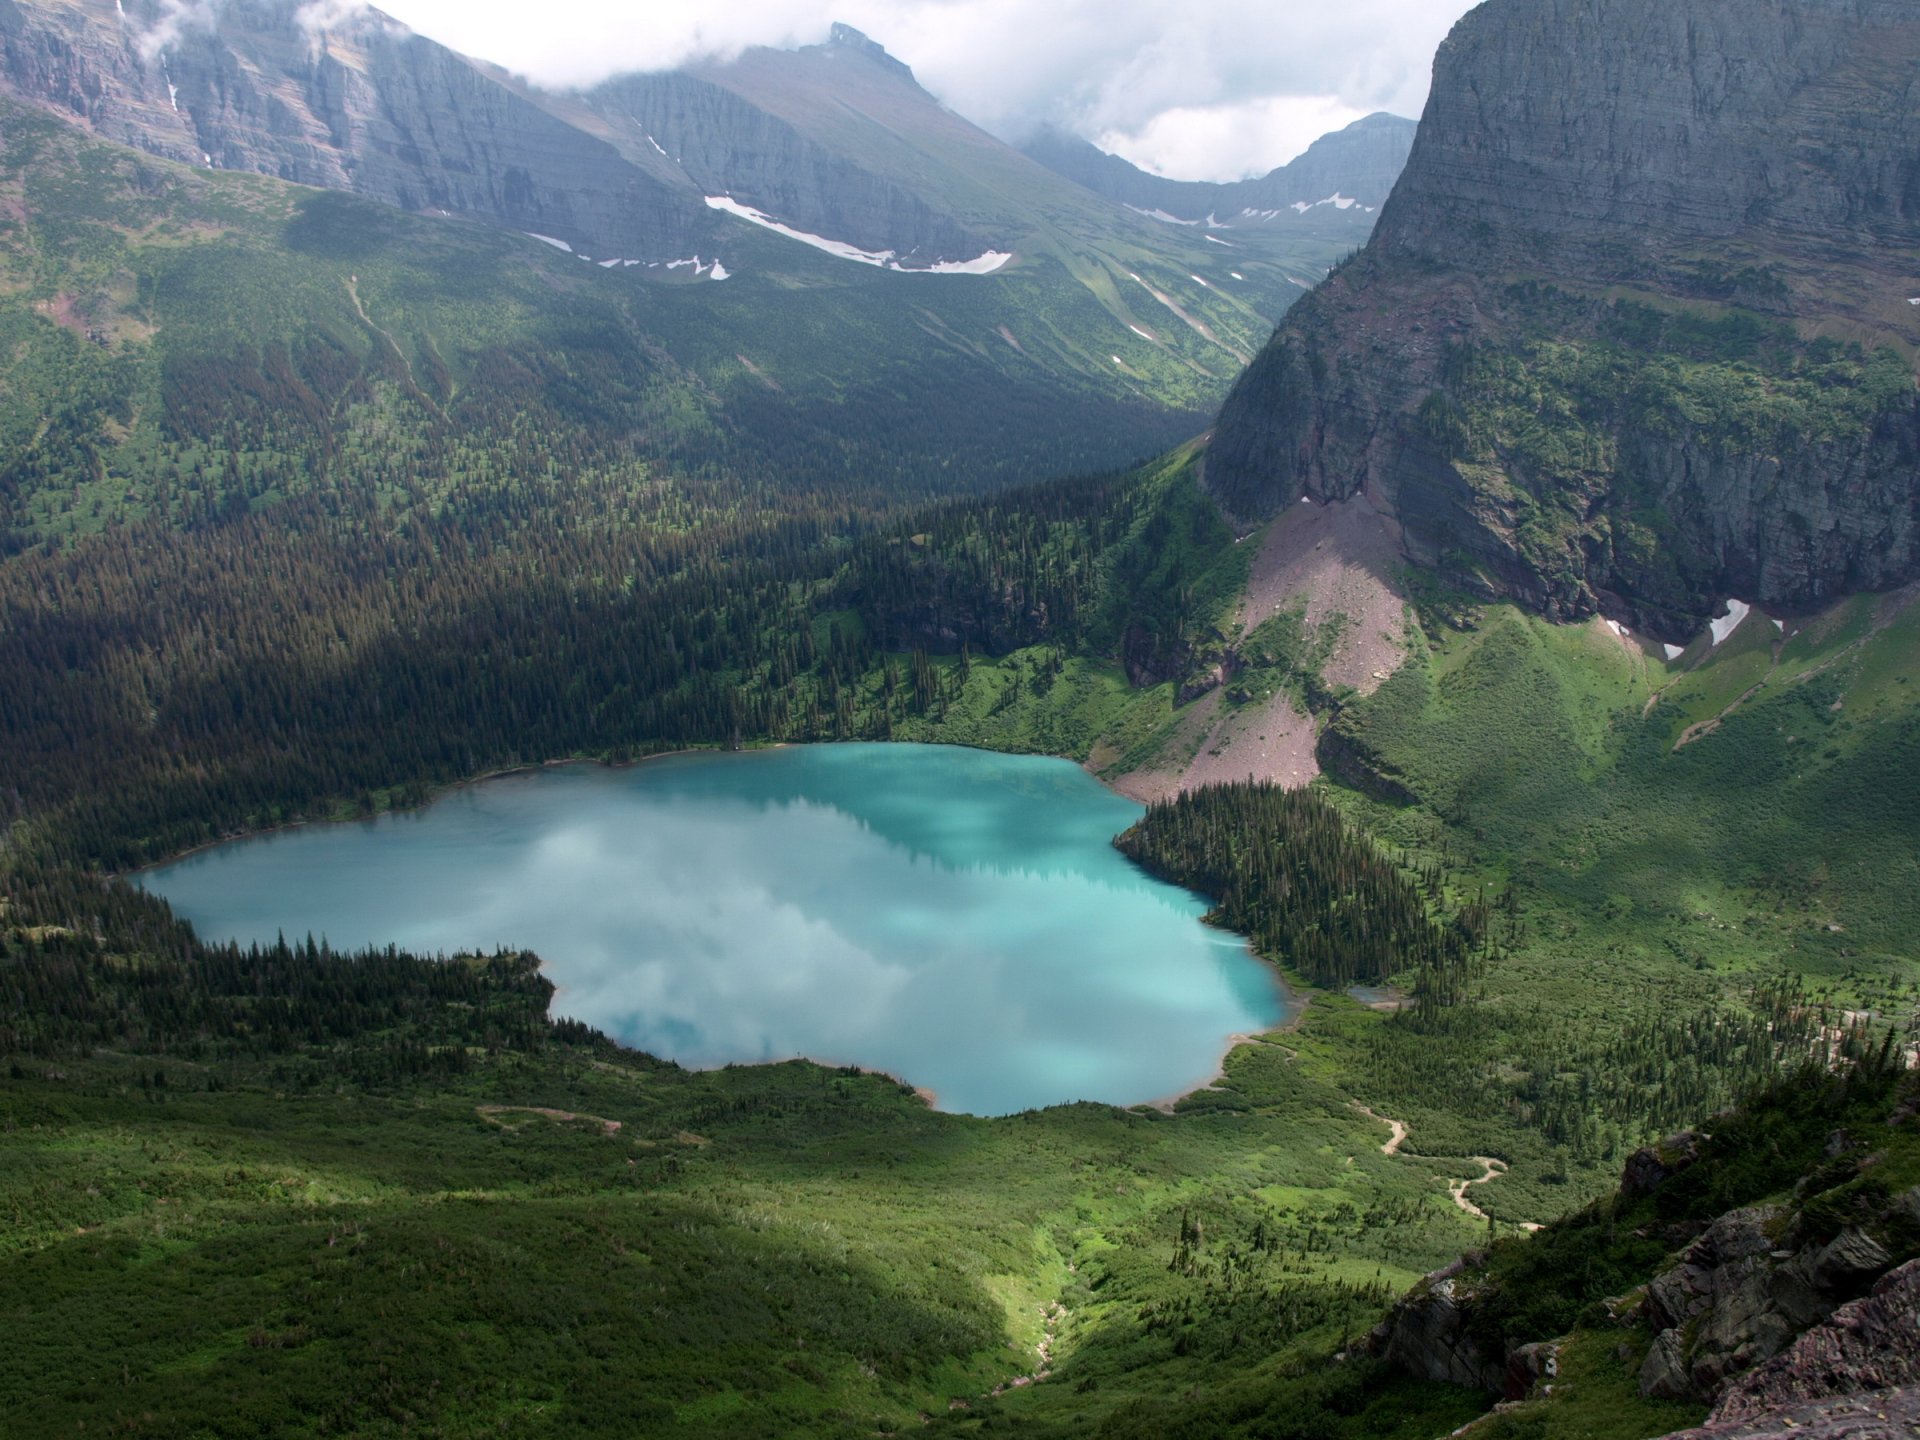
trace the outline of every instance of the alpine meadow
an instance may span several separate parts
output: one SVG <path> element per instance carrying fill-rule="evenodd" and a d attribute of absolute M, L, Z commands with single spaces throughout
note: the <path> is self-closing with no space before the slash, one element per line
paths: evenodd
<path fill-rule="evenodd" d="M 882 42 L 944 33 L 916 0 L 858 6 L 862 30 L 743 0 L 698 54 L 569 86 L 467 56 L 365 5 L 273 0 L 0 0 L 0 1331 L 3 1436 L 1072 1436 L 1182 1440 L 1617 1440 L 1920 1436 L 1920 387 L 1920 5 L 1897 0 L 1484 0 L 1440 45 L 1419 124 L 1353 101 L 1365 57 L 1329 57 L 1310 90 L 1360 115 L 1264 175 L 1205 181 L 1136 166 L 1086 107 L 1180 55 L 1199 68 L 1163 123 L 1194 123 L 1268 52 L 1202 59 L 1235 25 L 1295 26 L 1301 72 L 1334 22 L 1239 5 L 1063 7 L 1008 39 L 1008 94 L 1042 49 L 1152 14 L 1163 41 L 1019 130 L 977 127 Z"/>

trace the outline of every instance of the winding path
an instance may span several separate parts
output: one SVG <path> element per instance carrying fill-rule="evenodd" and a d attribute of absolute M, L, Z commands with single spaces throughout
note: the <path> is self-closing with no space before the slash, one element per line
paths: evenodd
<path fill-rule="evenodd" d="M 1464 1157 L 1470 1163 L 1482 1166 L 1484 1173 L 1478 1178 L 1447 1179 L 1449 1194 L 1454 1204 L 1464 1212 L 1478 1219 L 1493 1222 L 1493 1218 L 1467 1198 L 1470 1187 L 1489 1183 L 1507 1173 L 1509 1168 L 1506 1162 L 1487 1156 Z M 1381 1154 L 1388 1156 L 1398 1156 L 1410 1132 L 1407 1123 L 1377 1113 L 1355 1100 L 1352 1107 L 1369 1118 L 1388 1126 L 1391 1132 L 1390 1138 L 1380 1146 Z M 1540 1230 L 1543 1226 L 1530 1222 L 1519 1222 L 1519 1228 L 1530 1233 Z M 1440 1180 L 1448 1177 L 1436 1176 Z"/>

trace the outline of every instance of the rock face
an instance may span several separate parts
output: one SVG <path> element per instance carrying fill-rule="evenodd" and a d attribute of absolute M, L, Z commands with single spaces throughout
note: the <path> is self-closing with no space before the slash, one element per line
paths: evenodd
<path fill-rule="evenodd" d="M 1368 1338 L 1370 1351 L 1413 1377 L 1504 1394 L 1509 1370 L 1508 1357 L 1487 1355 L 1474 1335 L 1471 1323 L 1472 1298 L 1469 1281 L 1474 1256 L 1427 1276 Z"/>
<path fill-rule="evenodd" d="M 1920 1389 L 1906 1389 L 1887 1393 L 1846 1396 L 1799 1404 L 1750 1419 L 1718 1421 L 1670 1436 L 1666 1440 L 1758 1440 L 1791 1435 L 1796 1440 L 1909 1440 L 1920 1431 Z"/>
<path fill-rule="evenodd" d="M 1295 160 L 1258 178 L 1228 183 L 1178 181 L 1151 174 L 1078 138 L 1058 131 L 1045 131 L 1026 146 L 1026 153 L 1058 173 L 1090 189 L 1136 208 L 1203 224 L 1211 217 L 1230 226 L 1256 222 L 1297 223 L 1306 217 L 1346 216 L 1365 234 L 1401 174 L 1414 140 L 1416 123 L 1382 111 L 1320 139 Z"/>
<path fill-rule="evenodd" d="M 1920 56 L 1920 11 L 1890 0 L 1491 0 L 1464 19 L 1442 49 L 1417 143 L 1367 250 L 1294 310 L 1225 406 L 1208 459 L 1207 484 L 1233 513 L 1259 519 L 1306 493 L 1329 501 L 1365 492 L 1401 522 L 1408 554 L 1470 589 L 1571 619 L 1603 609 L 1667 639 L 1689 639 L 1728 594 L 1789 611 L 1854 590 L 1893 587 L 1920 572 L 1920 418 L 1909 357 L 1920 341 L 1920 143 L 1920 110 L 1909 85 Z M 1879 359 L 1815 342 L 1822 333 L 1879 348 Z"/>
<path fill-rule="evenodd" d="M 559 240 L 598 260 L 668 261 L 717 252 L 721 238 L 741 224 L 708 206 L 708 196 L 729 196 L 804 232 L 913 261 L 971 260 L 1000 245 L 1018 216 L 1005 207 L 951 204 L 954 177 L 922 152 L 939 149 L 973 180 L 1017 171 L 1016 182 L 1061 188 L 1042 168 L 944 109 L 878 44 L 842 25 L 827 44 L 796 51 L 750 51 L 733 63 L 615 80 L 583 95 L 549 95 L 423 37 L 372 9 L 344 7 L 318 24 L 299 0 L 235 0 L 175 17 L 152 0 L 0 0 L 0 88 L 83 122 L 100 136 L 188 164 L 250 170 L 423 212 L 463 216 Z"/>
<path fill-rule="evenodd" d="M 0 74 L 15 95 L 63 110 L 105 138 L 190 164 L 258 171 L 301 184 L 343 190 L 414 211 L 441 211 L 559 238 L 606 255 L 687 255 L 715 223 L 700 196 L 625 159 L 611 144 L 582 132 L 488 70 L 368 9 L 322 29 L 304 26 L 292 0 L 228 0 L 215 26 L 189 24 L 167 29 L 157 4 L 136 0 L 122 13 L 113 0 L 9 1 L 0 12 Z"/>
<path fill-rule="evenodd" d="M 1920 1382 L 1920 1263 L 1910 1263 L 1891 1273 L 1895 1257 L 1890 1247 L 1910 1235 L 1903 1208 L 1920 1200 L 1910 1191 L 1878 1213 L 1827 1237 L 1807 1237 L 1785 1207 L 1752 1207 L 1722 1215 L 1647 1287 L 1643 1313 L 1656 1338 L 1640 1374 L 1642 1394 L 1666 1400 L 1719 1399 L 1718 1417 L 1744 1418 L 1793 1401 Z"/>
<path fill-rule="evenodd" d="M 1839 1396 L 1920 1388 L 1920 1260 L 1885 1275 L 1866 1298 L 1841 1307 L 1827 1322 L 1803 1334 L 1789 1349 L 1730 1384 L 1714 1411 L 1714 1420 L 1749 1420 L 1798 1404 Z"/>

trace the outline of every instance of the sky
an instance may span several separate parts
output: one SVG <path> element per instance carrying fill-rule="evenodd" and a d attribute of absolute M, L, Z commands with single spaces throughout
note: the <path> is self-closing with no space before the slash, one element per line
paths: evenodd
<path fill-rule="evenodd" d="M 836 19 L 854 25 L 913 67 L 919 80 L 949 107 L 1016 144 L 1047 123 L 1077 133 L 1151 171 L 1183 179 L 1231 180 L 1265 172 L 1293 158 L 1317 137 L 1379 109 L 1417 118 L 1424 104 L 1434 51 L 1471 0 L 722 0 L 384 0 L 380 7 L 421 33 L 551 87 L 586 86 L 620 71 L 668 69 L 698 56 L 727 55 L 753 43 L 783 46 L 821 42 Z M 315 0 L 312 9 L 332 8 L 348 0 Z"/>

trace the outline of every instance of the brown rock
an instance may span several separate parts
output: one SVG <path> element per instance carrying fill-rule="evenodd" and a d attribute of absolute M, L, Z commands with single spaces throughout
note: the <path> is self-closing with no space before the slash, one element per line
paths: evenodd
<path fill-rule="evenodd" d="M 1883 1391 L 1920 1386 L 1920 1261 L 1913 1261 L 1885 1276 L 1868 1297 L 1841 1308 L 1825 1323 L 1802 1335 L 1788 1350 L 1733 1382 L 1715 1410 L 1715 1419 L 1736 1420 L 1748 1419 L 1801 1402 L 1868 1391 Z"/>
<path fill-rule="evenodd" d="M 1704 1426 L 1671 1435 L 1666 1440 L 1755 1440 L 1792 1435 L 1797 1440 L 1912 1440 L 1920 1431 L 1920 1390 L 1911 1389 L 1881 1394 L 1832 1398 L 1808 1402 L 1748 1419 L 1715 1420 Z"/>

